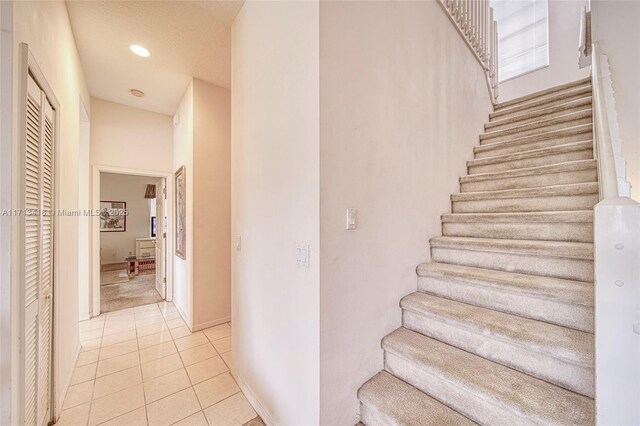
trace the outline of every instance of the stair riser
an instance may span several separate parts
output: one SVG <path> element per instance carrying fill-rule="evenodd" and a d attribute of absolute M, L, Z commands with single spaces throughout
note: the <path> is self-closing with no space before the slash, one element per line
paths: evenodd
<path fill-rule="evenodd" d="M 495 112 L 490 114 L 490 120 L 510 118 L 528 112 L 532 112 L 556 106 L 557 106 L 593 95 L 591 89 L 584 89 L 570 93 L 572 94 L 567 94 L 560 98 L 551 96 L 531 102 L 525 104 L 515 105 L 509 108 L 499 109 Z"/>
<path fill-rule="evenodd" d="M 465 223 L 455 222 L 443 223 L 443 235 L 448 236 L 526 240 L 561 241 L 573 242 L 593 242 L 593 223 L 507 223 L 469 222 Z"/>
<path fill-rule="evenodd" d="M 594 312 L 593 307 L 581 305 L 557 302 L 552 299 L 546 299 L 531 297 L 525 294 L 521 294 L 510 291 L 502 291 L 500 287 L 496 287 L 454 279 L 429 277 L 418 277 L 418 289 L 426 293 L 478 306 L 533 319 L 592 333 L 594 332 Z"/>
<path fill-rule="evenodd" d="M 498 163 L 473 166 L 468 166 L 468 173 L 473 174 L 497 172 L 522 168 L 535 167 L 561 163 L 571 161 L 589 159 L 593 159 L 593 151 L 589 149 L 590 150 L 573 151 L 564 153 L 560 153 L 546 156 L 535 157 Z"/>
<path fill-rule="evenodd" d="M 438 262 L 520 273 L 589 282 L 593 282 L 593 261 L 587 260 L 546 256 L 536 256 L 499 252 L 468 250 L 441 247 L 431 247 L 432 260 Z"/>
<path fill-rule="evenodd" d="M 515 410 L 509 410 L 497 401 L 493 401 L 488 395 L 476 393 L 473 388 L 467 388 L 449 380 L 442 372 L 435 370 L 429 370 L 417 367 L 415 364 L 389 352 L 385 352 L 384 361 L 384 367 L 387 371 L 462 414 L 480 424 L 503 426 L 544 424 L 543 419 L 538 419 L 522 415 Z"/>
<path fill-rule="evenodd" d="M 361 420 L 365 425 L 370 426 L 386 426 L 391 424 L 389 419 L 382 413 L 381 413 L 373 406 L 368 405 L 361 402 L 360 405 L 360 414 Z"/>
<path fill-rule="evenodd" d="M 446 321 L 435 315 L 423 315 L 403 310 L 402 320 L 404 327 L 436 339 L 490 360 L 515 369 L 592 398 L 594 391 L 594 378 L 593 369 L 586 366 L 576 364 L 541 351 L 536 351 L 532 348 L 523 346 L 516 342 L 507 340 L 504 336 L 494 336 L 464 327 L 464 324 L 456 324 Z"/>
<path fill-rule="evenodd" d="M 473 182 L 464 182 L 460 184 L 461 192 L 473 192 L 501 190 L 538 187 L 565 184 L 582 183 L 593 182 L 597 181 L 597 175 L 596 168 L 576 171 L 534 175 L 513 177 L 501 179 L 495 179 Z"/>
<path fill-rule="evenodd" d="M 528 125 L 531 129 L 520 129 L 502 130 L 499 135 L 482 135 L 480 139 L 480 145 L 507 141 L 527 136 L 536 135 L 556 130 L 567 129 L 573 127 L 592 123 L 591 114 L 587 117 L 568 121 L 563 121 L 555 124 L 534 126 L 535 125 Z"/>
<path fill-rule="evenodd" d="M 556 118 L 568 114 L 578 112 L 591 107 L 591 98 L 589 97 L 584 100 L 577 102 L 572 107 L 558 107 L 558 110 L 553 112 L 545 112 L 542 110 L 535 112 L 513 116 L 512 118 L 506 120 L 501 118 L 490 121 L 490 123 L 485 125 L 486 132 L 503 130 L 516 125 L 523 125 L 537 122 L 543 119 L 547 119 Z"/>
<path fill-rule="evenodd" d="M 587 195 L 570 195 L 542 197 L 491 199 L 467 201 L 453 201 L 452 208 L 453 213 L 488 213 L 511 212 L 561 211 L 590 210 L 598 203 L 598 194 L 589 194 Z"/>
<path fill-rule="evenodd" d="M 518 153 L 531 150 L 551 147 L 576 142 L 581 142 L 587 140 L 592 139 L 592 132 L 586 132 L 567 136 L 540 140 L 515 144 L 509 144 L 493 146 L 489 149 L 483 150 L 475 150 L 474 153 L 475 158 L 484 158 L 507 154 L 514 153 Z"/>

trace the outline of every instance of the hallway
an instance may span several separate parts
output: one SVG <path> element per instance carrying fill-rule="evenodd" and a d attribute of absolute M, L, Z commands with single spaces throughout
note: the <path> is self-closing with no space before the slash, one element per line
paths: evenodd
<path fill-rule="evenodd" d="M 263 424 L 231 376 L 231 324 L 227 323 L 194 333 L 190 332 L 171 301 L 152 304 L 111 312 L 80 323 L 81 350 L 63 406 L 63 411 L 57 425 L 172 425 L 242 425 L 248 422 L 254 426 Z"/>

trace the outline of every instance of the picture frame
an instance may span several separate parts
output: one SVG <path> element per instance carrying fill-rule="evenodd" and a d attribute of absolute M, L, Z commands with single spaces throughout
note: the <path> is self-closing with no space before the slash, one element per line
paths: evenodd
<path fill-rule="evenodd" d="M 105 200 L 100 202 L 100 232 L 126 232 L 126 220 L 128 213 L 126 206 L 127 203 L 123 201 L 117 201 Z"/>
<path fill-rule="evenodd" d="M 175 254 L 182 259 L 186 259 L 186 201 L 186 171 L 185 166 L 181 166 L 175 173 L 174 177 L 175 189 L 176 193 L 175 200 L 176 223 L 175 230 L 176 234 L 175 245 Z"/>

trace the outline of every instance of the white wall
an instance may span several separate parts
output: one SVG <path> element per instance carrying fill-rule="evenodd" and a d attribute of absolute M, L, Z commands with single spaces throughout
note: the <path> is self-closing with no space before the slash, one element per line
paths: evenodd
<path fill-rule="evenodd" d="M 246 2 L 232 26 L 232 227 L 234 237 L 242 237 L 241 251 L 233 250 L 232 271 L 233 358 L 234 372 L 243 389 L 269 424 L 286 425 L 310 425 L 319 423 L 319 88 L 319 6 L 317 1 L 304 2 Z M 310 244 L 310 268 L 295 266 L 296 243 Z"/>
<path fill-rule="evenodd" d="M 123 201 L 127 203 L 126 207 L 129 213 L 126 220 L 126 232 L 100 232 L 101 264 L 124 262 L 125 258 L 135 254 L 135 238 L 149 238 L 151 233 L 149 200 L 144 198 L 146 184 L 156 184 L 160 177 L 136 176 L 123 174 L 101 173 L 100 180 L 100 200 L 117 201 Z M 156 200 L 150 200 L 155 204 Z"/>
<path fill-rule="evenodd" d="M 608 56 L 618 117 L 623 153 L 627 162 L 627 180 L 632 184 L 631 197 L 640 202 L 640 48 L 637 44 L 640 40 L 640 26 L 637 22 L 640 18 L 640 1 L 609 1 L 593 0 L 591 4 L 592 16 L 592 33 L 594 42 L 599 42 L 603 54 Z"/>
<path fill-rule="evenodd" d="M 416 265 L 429 259 L 428 238 L 441 235 L 440 215 L 450 211 L 450 194 L 459 191 L 458 177 L 467 173 L 465 161 L 473 158 L 473 149 L 491 108 L 488 92 L 480 66 L 437 2 L 320 2 L 320 29 L 320 123 L 321 145 L 320 155 L 321 323 L 321 424 L 356 424 L 358 408 L 356 390 L 383 366 L 383 354 L 380 346 L 381 338 L 401 325 L 400 298 L 417 290 Z M 358 208 L 358 229 L 345 231 L 346 208 Z"/>
<path fill-rule="evenodd" d="M 124 168 L 171 172 L 173 168 L 172 158 L 173 128 L 171 116 L 147 111 L 91 97 L 92 114 L 91 119 L 91 165 L 115 166 Z"/>
<path fill-rule="evenodd" d="M 13 2 L 14 24 L 13 30 L 14 56 L 14 81 L 17 81 L 18 47 L 19 42 L 26 42 L 60 103 L 59 155 L 57 159 L 59 176 L 58 208 L 74 210 L 78 207 L 78 170 L 80 99 L 90 99 L 85 83 L 64 1 L 46 2 Z M 78 220 L 74 217 L 59 217 L 58 224 L 59 244 L 57 248 L 60 262 L 57 266 L 58 274 L 58 298 L 55 302 L 57 326 L 56 347 L 58 351 L 54 367 L 58 375 L 55 379 L 55 391 L 59 398 L 57 402 L 60 407 L 73 370 L 79 345 L 78 314 L 78 269 L 76 264 L 78 245 Z M 17 148 L 17 114 L 14 114 L 14 143 Z M 14 91 L 14 111 L 17 110 L 17 87 Z"/>
<path fill-rule="evenodd" d="M 90 240 L 90 228 L 91 222 L 90 217 L 82 215 L 77 218 L 78 222 L 78 253 L 77 262 L 78 266 L 79 300 L 79 320 L 87 320 L 90 316 L 89 285 L 91 281 L 91 264 L 90 253 L 91 249 Z M 90 124 L 88 115 L 83 102 L 81 100 L 80 113 L 80 129 L 78 155 L 79 172 L 78 185 L 78 209 L 86 211 L 91 210 L 91 189 L 90 185 L 91 179 L 90 156 Z"/>
<path fill-rule="evenodd" d="M 507 81 L 500 84 L 498 101 L 502 102 L 551 87 L 588 77 L 590 72 L 590 67 L 578 69 L 578 43 L 581 8 L 587 5 L 587 0 L 548 0 L 549 32 L 549 66 Z"/>

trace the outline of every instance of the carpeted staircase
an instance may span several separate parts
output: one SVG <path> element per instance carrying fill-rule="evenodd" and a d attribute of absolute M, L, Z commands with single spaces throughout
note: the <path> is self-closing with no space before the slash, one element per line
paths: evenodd
<path fill-rule="evenodd" d="M 431 239 L 431 261 L 417 266 L 418 291 L 401 299 L 403 327 L 383 338 L 384 370 L 365 383 L 358 392 L 362 422 L 367 425 L 463 425 L 467 424 L 514 425 L 534 424 L 591 425 L 594 421 L 593 209 L 598 200 L 597 171 L 592 149 L 592 105 L 590 78 L 496 105 L 468 167 L 468 175 L 460 178 L 460 193 L 451 195 L 452 213 L 442 216 L 442 236 Z"/>

